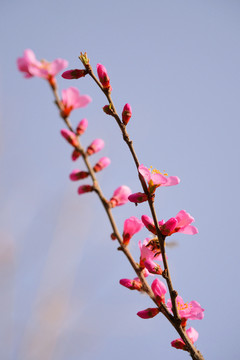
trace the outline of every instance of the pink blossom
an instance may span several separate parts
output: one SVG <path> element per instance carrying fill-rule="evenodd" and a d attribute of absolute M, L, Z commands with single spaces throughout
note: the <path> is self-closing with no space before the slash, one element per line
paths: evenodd
<path fill-rule="evenodd" d="M 107 71 L 105 67 L 101 64 L 97 64 L 97 71 L 99 79 L 104 89 L 108 89 L 110 92 L 112 89 L 110 83 L 110 79 L 107 73 Z"/>
<path fill-rule="evenodd" d="M 108 166 L 110 165 L 111 161 L 108 157 L 102 157 L 95 165 L 93 168 L 94 171 L 97 172 L 101 171 L 102 170 Z"/>
<path fill-rule="evenodd" d="M 85 69 L 75 69 L 73 70 L 68 70 L 63 73 L 62 76 L 65 79 L 78 79 L 85 76 L 87 73 Z"/>
<path fill-rule="evenodd" d="M 181 210 L 176 216 L 175 218 L 170 218 L 165 224 L 163 220 L 159 223 L 161 223 L 160 228 L 161 233 L 165 236 L 169 236 L 176 232 L 178 232 L 193 235 L 198 233 L 198 229 L 194 226 L 190 225 L 194 220 L 194 218 L 188 213 L 184 210 Z"/>
<path fill-rule="evenodd" d="M 140 251 L 140 266 L 142 269 L 146 268 L 150 274 L 162 274 L 162 270 L 159 264 L 155 263 L 155 261 L 160 261 L 162 260 L 162 256 L 158 245 L 157 239 L 151 239 L 147 238 L 143 241 L 143 245 L 140 240 L 138 244 L 139 245 Z"/>
<path fill-rule="evenodd" d="M 130 195 L 131 191 L 129 187 L 124 185 L 119 187 L 114 191 L 112 198 L 110 200 L 109 204 L 112 208 L 118 206 L 124 205 L 127 201 L 128 203 L 128 196 Z"/>
<path fill-rule="evenodd" d="M 78 140 L 75 134 L 71 131 L 67 129 L 62 129 L 61 132 L 61 134 L 72 146 L 77 147 L 78 145 Z"/>
<path fill-rule="evenodd" d="M 122 279 L 119 281 L 121 285 L 126 287 L 131 290 L 136 290 L 140 291 L 142 287 L 142 284 L 139 278 L 137 277 L 132 280 L 130 279 Z"/>
<path fill-rule="evenodd" d="M 74 149 L 72 153 L 72 156 L 71 157 L 73 161 L 76 161 L 81 155 L 80 151 L 78 149 Z"/>
<path fill-rule="evenodd" d="M 129 201 L 134 203 L 136 204 L 141 203 L 147 201 L 148 197 L 145 193 L 138 192 L 138 193 L 131 194 L 129 197 Z"/>
<path fill-rule="evenodd" d="M 72 181 L 76 181 L 82 179 L 83 179 L 89 176 L 89 173 L 85 171 L 79 171 L 78 169 L 74 169 L 76 170 L 73 170 L 69 176 Z"/>
<path fill-rule="evenodd" d="M 69 115 L 73 109 L 84 107 L 92 101 L 92 99 L 87 95 L 80 95 L 80 94 L 77 88 L 73 87 L 69 87 L 68 89 L 62 90 L 62 101 L 63 109 L 61 113 L 63 117 L 65 117 L 69 116 Z"/>
<path fill-rule="evenodd" d="M 142 221 L 137 218 L 134 216 L 131 217 L 125 220 L 124 224 L 123 237 L 123 243 L 126 245 L 128 245 L 132 236 L 138 232 L 142 229 L 143 225 Z"/>
<path fill-rule="evenodd" d="M 204 315 L 204 310 L 197 301 L 192 301 L 188 303 L 184 303 L 182 297 L 178 295 L 176 299 L 177 307 L 179 314 L 179 316 L 183 319 L 189 319 L 194 320 L 199 319 L 199 320 L 203 319 Z M 170 311 L 172 308 L 172 303 L 170 298 L 167 303 L 167 307 L 168 307 Z"/>
<path fill-rule="evenodd" d="M 76 130 L 76 134 L 78 135 L 82 135 L 86 130 L 88 126 L 88 120 L 85 118 L 81 120 L 78 125 Z"/>
<path fill-rule="evenodd" d="M 145 319 L 147 319 L 155 317 L 160 311 L 158 308 L 149 308 L 138 312 L 137 314 L 140 318 Z"/>
<path fill-rule="evenodd" d="M 128 104 L 125 104 L 125 105 L 122 112 L 122 121 L 124 125 L 127 125 L 132 115 L 132 110 L 130 104 L 126 103 Z"/>
<path fill-rule="evenodd" d="M 78 189 L 78 194 L 82 194 L 84 193 L 93 191 L 93 186 L 89 185 L 81 185 Z"/>
<path fill-rule="evenodd" d="M 104 146 L 104 141 L 101 139 L 95 139 L 88 147 L 86 151 L 87 154 L 90 155 L 91 155 L 100 151 Z"/>
<path fill-rule="evenodd" d="M 165 303 L 165 295 L 167 291 L 166 287 L 164 283 L 157 279 L 155 279 L 152 283 L 151 287 L 157 301 L 158 305 L 162 304 L 160 303 Z"/>
<path fill-rule="evenodd" d="M 198 333 L 194 328 L 190 327 L 190 328 L 186 330 L 187 335 L 192 343 L 192 344 L 197 341 L 198 337 Z M 184 341 L 180 338 L 177 339 L 172 341 L 171 343 L 172 347 L 175 347 L 177 349 L 187 350 L 186 343 L 185 345 Z"/>
<path fill-rule="evenodd" d="M 32 50 L 28 49 L 26 49 L 22 58 L 18 58 L 17 61 L 18 69 L 22 72 L 24 73 L 24 78 L 29 78 L 34 76 L 43 78 L 47 80 L 51 83 L 54 84 L 55 82 L 54 77 L 62 70 L 66 67 L 67 67 L 68 63 L 66 60 L 58 58 L 52 62 L 48 62 L 45 60 L 38 61 L 35 56 L 35 55 Z"/>
<path fill-rule="evenodd" d="M 162 186 L 168 186 L 177 185 L 180 181 L 179 177 L 173 176 L 168 176 L 170 177 L 165 176 L 155 169 L 151 171 L 146 167 L 144 165 L 140 165 L 138 169 L 139 173 L 144 177 L 148 184 L 150 194 L 154 193 L 157 187 Z"/>

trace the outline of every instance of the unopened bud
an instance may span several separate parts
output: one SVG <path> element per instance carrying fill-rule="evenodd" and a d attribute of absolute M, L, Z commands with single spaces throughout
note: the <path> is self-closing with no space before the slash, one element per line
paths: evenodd
<path fill-rule="evenodd" d="M 73 161 L 76 161 L 81 155 L 80 151 L 76 149 L 74 149 L 72 153 L 72 156 L 71 157 Z"/>
<path fill-rule="evenodd" d="M 105 67 L 101 64 L 97 64 L 97 71 L 99 79 L 104 89 L 108 89 L 110 92 L 112 89 L 110 83 L 110 79 L 107 73 L 107 71 Z"/>
<path fill-rule="evenodd" d="M 130 279 L 121 279 L 119 282 L 121 285 L 126 287 L 131 290 L 136 290 L 140 291 L 142 287 L 142 284 L 140 280 L 138 279 L 140 278 L 136 278 L 132 280 Z"/>
<path fill-rule="evenodd" d="M 78 190 L 78 194 L 81 194 L 93 191 L 93 186 L 89 185 L 83 185 L 79 187 Z"/>
<path fill-rule="evenodd" d="M 106 105 L 103 107 L 103 111 L 107 114 L 109 115 L 113 115 L 113 111 L 111 105 L 110 103 L 110 105 Z"/>
<path fill-rule="evenodd" d="M 75 70 L 71 70 L 65 71 L 62 75 L 62 77 L 65 79 L 78 79 L 85 76 L 87 72 L 85 71 L 87 70 L 81 69 L 73 69 Z"/>
<path fill-rule="evenodd" d="M 147 319 L 155 317 L 159 312 L 160 310 L 157 308 L 148 308 L 148 309 L 140 311 L 137 314 L 138 316 L 144 319 Z"/>
<path fill-rule="evenodd" d="M 94 171 L 97 172 L 101 171 L 102 170 L 108 166 L 110 166 L 108 165 L 112 162 L 111 161 L 108 157 L 102 157 L 95 165 L 93 168 Z"/>
<path fill-rule="evenodd" d="M 61 132 L 61 134 L 72 146 L 77 147 L 78 145 L 78 141 L 76 135 L 71 131 L 67 129 L 62 129 Z"/>
<path fill-rule="evenodd" d="M 100 151 L 104 146 L 104 141 L 101 139 L 95 139 L 88 147 L 86 153 L 89 155 L 91 155 Z"/>
<path fill-rule="evenodd" d="M 88 120 L 85 118 L 81 120 L 78 125 L 76 131 L 77 135 L 82 135 L 86 130 L 88 126 Z"/>
<path fill-rule="evenodd" d="M 127 103 L 127 105 L 126 103 L 123 109 L 122 116 L 122 121 L 124 125 L 127 125 L 132 115 L 132 112 L 130 104 Z"/>
<path fill-rule="evenodd" d="M 69 176 L 72 181 L 76 181 L 82 179 L 83 179 L 89 176 L 89 173 L 85 171 L 80 171 L 76 169 L 77 170 L 73 170 L 71 174 Z"/>
<path fill-rule="evenodd" d="M 144 193 L 139 192 L 137 193 L 131 194 L 128 199 L 130 200 L 128 201 L 135 203 L 135 204 L 144 202 L 148 200 L 148 198 L 146 194 Z"/>

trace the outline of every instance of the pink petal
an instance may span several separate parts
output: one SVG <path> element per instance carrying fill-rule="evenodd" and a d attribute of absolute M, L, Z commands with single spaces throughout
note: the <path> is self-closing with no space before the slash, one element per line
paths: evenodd
<path fill-rule="evenodd" d="M 193 343 L 197 341 L 199 335 L 197 331 L 192 327 L 190 327 L 190 328 L 186 330 L 186 332 L 189 338 L 192 342 Z"/>
<path fill-rule="evenodd" d="M 68 61 L 63 59 L 58 58 L 56 59 L 52 62 L 50 64 L 49 74 L 53 76 L 54 76 L 60 72 L 62 70 L 68 66 Z"/>
<path fill-rule="evenodd" d="M 176 216 L 175 218 L 177 219 L 178 223 L 177 227 L 183 227 L 190 224 L 194 221 L 194 218 L 188 213 L 184 210 L 181 210 Z"/>
<path fill-rule="evenodd" d="M 144 177 L 147 182 L 149 182 L 151 179 L 151 173 L 149 169 L 142 164 L 138 167 L 138 169 L 139 173 Z"/>
<path fill-rule="evenodd" d="M 170 176 L 168 177 L 167 178 L 167 182 L 161 186 L 171 186 L 179 184 L 180 180 L 177 176 Z"/>
<path fill-rule="evenodd" d="M 183 233 L 186 234 L 193 235 L 198 233 L 198 229 L 194 226 L 190 225 L 188 225 L 184 227 L 179 229 L 177 232 Z"/>

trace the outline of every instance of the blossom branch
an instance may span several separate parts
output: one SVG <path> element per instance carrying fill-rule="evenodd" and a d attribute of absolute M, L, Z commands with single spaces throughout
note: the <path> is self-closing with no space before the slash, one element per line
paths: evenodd
<path fill-rule="evenodd" d="M 176 300 L 178 294 L 176 290 L 174 290 L 172 282 L 169 268 L 165 248 L 165 236 L 161 232 L 159 228 L 159 224 L 156 213 L 154 205 L 154 198 L 150 194 L 147 187 L 143 176 L 138 172 L 138 176 L 144 192 L 147 196 L 147 199 L 152 216 L 156 231 L 161 251 L 164 266 L 164 270 L 162 275 L 165 279 L 167 283 L 172 303 L 172 308 L 174 317 L 169 320 L 177 331 L 186 345 L 188 350 L 191 355 L 192 359 L 197 360 L 202 360 L 204 359 L 201 353 L 195 348 L 181 324 L 181 319 L 178 310 Z M 108 114 L 114 117 L 121 131 L 123 138 L 127 145 L 130 151 L 134 161 L 137 168 L 138 169 L 140 165 L 138 158 L 134 149 L 132 140 L 130 138 L 126 130 L 126 126 L 122 123 L 114 105 L 111 95 L 111 89 L 109 88 L 106 89 L 97 78 L 94 73 L 88 59 L 86 60 L 86 52 L 84 57 L 82 52 L 79 58 L 85 67 L 86 71 L 96 83 L 105 95 L 108 101 L 109 105 L 107 114 Z M 148 295 L 152 298 L 150 294 Z M 164 314 L 167 318 L 166 314 Z"/>

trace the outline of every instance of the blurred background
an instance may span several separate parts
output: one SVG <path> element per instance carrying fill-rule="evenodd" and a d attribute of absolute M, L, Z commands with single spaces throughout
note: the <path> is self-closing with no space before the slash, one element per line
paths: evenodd
<path fill-rule="evenodd" d="M 239 355 L 238 337 L 239 323 L 239 233 L 239 160 L 240 8 L 240 1 L 231 0 L 113 1 L 108 0 L 96 1 L 2 0 L 0 19 L 1 56 L 0 61 L 0 304 L 0 358 L 4 360 L 92 360 L 157 357 L 164 359 L 186 359 L 188 354 L 170 347 L 170 342 L 178 336 L 165 319 L 159 315 L 151 320 L 143 320 L 136 316 L 137 311 L 153 306 L 147 297 L 119 286 L 119 279 L 134 277 L 133 271 L 110 237 L 111 229 L 101 205 L 95 194 L 77 195 L 78 183 L 70 182 L 68 177 L 73 168 L 85 169 L 80 159 L 76 164 L 71 161 L 71 148 L 59 134 L 64 125 L 60 118 L 47 82 L 40 78 L 25 79 L 16 69 L 16 58 L 21 56 L 26 48 L 32 49 L 38 59 L 54 60 L 59 57 L 69 60 L 69 68 L 81 68 L 78 58 L 81 51 L 87 51 L 94 70 L 99 62 L 107 68 L 113 90 L 112 96 L 119 113 L 127 102 L 131 104 L 133 112 L 128 129 L 141 163 L 180 177 L 181 182 L 178 186 L 159 189 L 156 198 L 158 218 L 167 220 L 183 208 L 193 215 L 200 234 L 193 236 L 175 234 L 170 238 L 178 244 L 167 251 L 174 285 L 185 301 L 197 300 L 205 310 L 205 318 L 201 321 L 188 321 L 200 333 L 196 345 L 207 359 L 237 359 Z M 117 187 L 126 184 L 135 192 L 140 190 L 135 167 L 114 120 L 100 110 L 106 103 L 104 96 L 89 77 L 68 81 L 58 76 L 59 90 L 72 86 L 78 87 L 81 93 L 90 95 L 93 101 L 88 107 L 73 111 L 71 120 L 74 127 L 85 116 L 89 121 L 88 131 L 81 138 L 85 147 L 95 138 L 104 138 L 106 147 L 91 158 L 93 166 L 101 156 L 109 156 L 113 164 L 97 176 L 106 197 L 110 198 Z M 120 232 L 125 218 L 150 213 L 145 204 L 137 206 L 128 204 L 113 210 Z M 139 259 L 138 242 L 149 235 L 144 229 L 131 240 L 130 246 L 135 258 Z"/>

